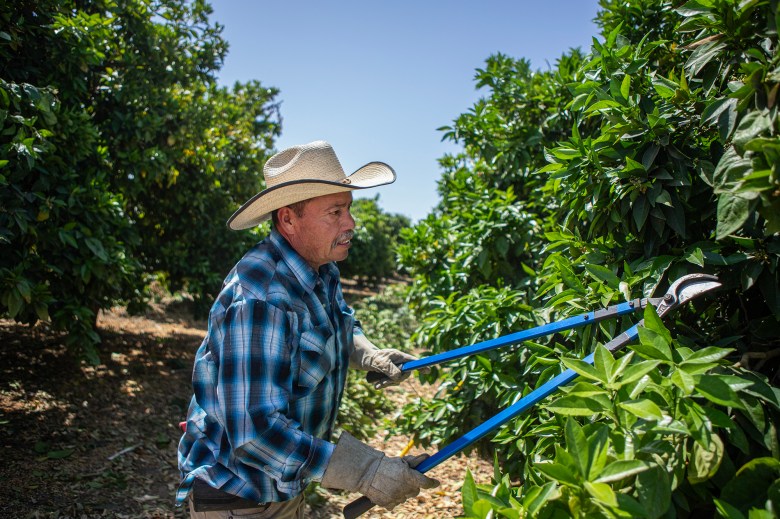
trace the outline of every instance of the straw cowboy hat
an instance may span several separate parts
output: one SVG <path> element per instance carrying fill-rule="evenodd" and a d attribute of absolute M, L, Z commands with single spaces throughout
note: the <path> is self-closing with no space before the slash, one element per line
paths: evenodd
<path fill-rule="evenodd" d="M 256 195 L 241 206 L 226 223 L 231 230 L 238 230 L 250 228 L 270 218 L 271 212 L 280 208 L 311 198 L 341 192 L 370 188 L 394 182 L 396 178 L 394 170 L 387 164 L 380 162 L 370 162 L 357 170 L 349 176 L 345 175 L 344 171 L 331 145 L 324 141 L 315 141 L 307 144 L 291 147 L 272 156 L 265 164 L 263 169 L 266 185 L 266 189 Z"/>

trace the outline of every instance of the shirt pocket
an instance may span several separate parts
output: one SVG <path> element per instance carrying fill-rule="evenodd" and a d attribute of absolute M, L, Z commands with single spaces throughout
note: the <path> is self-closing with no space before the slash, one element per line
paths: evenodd
<path fill-rule="evenodd" d="M 335 338 L 329 326 L 322 326 L 314 327 L 302 332 L 299 339 L 299 353 L 300 357 L 298 385 L 311 390 L 315 389 L 328 375 L 335 367 Z"/>
<path fill-rule="evenodd" d="M 354 309 L 348 306 L 345 302 L 341 301 L 339 304 L 339 308 L 341 313 L 342 321 L 342 325 L 347 333 L 351 335 L 354 325 L 358 323 L 355 317 L 355 313 Z"/>

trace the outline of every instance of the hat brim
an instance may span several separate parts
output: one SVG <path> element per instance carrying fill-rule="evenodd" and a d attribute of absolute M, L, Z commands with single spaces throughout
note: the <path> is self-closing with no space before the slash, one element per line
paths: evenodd
<path fill-rule="evenodd" d="M 230 218 L 227 222 L 227 226 L 232 230 L 240 230 L 253 227 L 270 218 L 272 211 L 292 204 L 317 197 L 341 192 L 372 188 L 392 183 L 397 178 L 394 170 L 387 164 L 380 162 L 371 162 L 360 168 L 341 181 L 337 182 L 314 179 L 298 180 L 282 183 L 262 191 L 243 204 Z"/>

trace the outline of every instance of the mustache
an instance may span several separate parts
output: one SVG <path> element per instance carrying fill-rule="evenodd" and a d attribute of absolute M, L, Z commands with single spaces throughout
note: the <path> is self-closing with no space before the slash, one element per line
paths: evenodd
<path fill-rule="evenodd" d="M 339 243 L 352 240 L 354 236 L 354 231 L 349 231 L 342 234 L 336 239 L 336 243 Z"/>

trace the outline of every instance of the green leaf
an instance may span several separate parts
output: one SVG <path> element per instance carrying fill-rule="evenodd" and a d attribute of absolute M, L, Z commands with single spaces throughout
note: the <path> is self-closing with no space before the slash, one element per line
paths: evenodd
<path fill-rule="evenodd" d="M 8 311 L 8 317 L 14 318 L 19 312 L 22 309 L 24 302 L 16 290 L 8 292 L 6 301 L 5 301 Z"/>
<path fill-rule="evenodd" d="M 473 505 L 478 499 L 478 491 L 472 475 L 469 469 L 467 468 L 466 474 L 461 492 L 463 508 L 467 515 L 471 515 L 473 512 Z"/>
<path fill-rule="evenodd" d="M 600 265 L 592 264 L 585 264 L 585 268 L 587 271 L 595 280 L 600 281 L 608 285 L 611 289 L 617 290 L 621 279 L 613 273 L 611 269 Z"/>
<path fill-rule="evenodd" d="M 665 78 L 660 76 L 657 76 L 652 78 L 652 84 L 657 93 L 662 97 L 667 99 L 673 97 L 678 87 L 677 83 Z"/>
<path fill-rule="evenodd" d="M 571 359 L 563 357 L 561 361 L 565 366 L 582 376 L 590 379 L 606 383 L 607 381 L 606 374 L 600 372 L 592 365 L 580 359 Z"/>
<path fill-rule="evenodd" d="M 658 195 L 653 202 L 653 206 L 658 204 L 672 207 L 672 203 L 670 195 L 666 190 L 662 190 Z"/>
<path fill-rule="evenodd" d="M 766 379 L 753 372 L 743 373 L 743 378 L 751 381 L 752 385 L 744 390 L 747 393 L 753 395 L 774 407 L 776 409 L 780 410 L 780 389 L 774 387 L 767 383 Z"/>
<path fill-rule="evenodd" d="M 642 58 L 640 59 L 636 59 L 629 64 L 625 71 L 627 75 L 634 74 L 643 69 L 647 64 L 649 60 Z"/>
<path fill-rule="evenodd" d="M 509 508 L 505 507 L 497 509 L 499 515 L 508 519 L 524 519 L 525 515 L 521 516 L 521 514 L 524 510 L 516 508 Z M 520 507 L 520 505 L 514 501 L 513 506 Z"/>
<path fill-rule="evenodd" d="M 704 255 L 702 251 L 699 247 L 696 247 L 686 256 L 685 260 L 689 262 L 703 268 L 704 266 Z"/>
<path fill-rule="evenodd" d="M 94 254 L 100 259 L 104 261 L 108 261 L 108 256 L 105 250 L 101 241 L 95 238 L 91 237 L 87 237 L 85 240 L 86 245 L 90 250 Z"/>
<path fill-rule="evenodd" d="M 589 445 L 583 430 L 575 420 L 570 417 L 566 419 L 565 430 L 566 450 L 571 455 L 575 462 L 580 474 L 584 479 L 588 479 L 591 462 L 589 454 Z"/>
<path fill-rule="evenodd" d="M 747 519 L 743 513 L 740 510 L 726 502 L 716 498 L 713 501 L 721 517 L 725 519 Z"/>
<path fill-rule="evenodd" d="M 602 345 L 598 343 L 594 356 L 594 362 L 593 366 L 595 367 L 598 374 L 602 377 L 604 384 L 612 380 L 612 372 L 615 361 L 611 353 Z"/>
<path fill-rule="evenodd" d="M 640 418 L 650 421 L 657 421 L 663 419 L 663 414 L 660 408 L 653 401 L 646 399 L 642 399 L 638 400 L 634 400 L 621 402 L 617 405 L 630 413 Z"/>
<path fill-rule="evenodd" d="M 678 387 L 683 391 L 685 395 L 691 395 L 695 388 L 695 380 L 693 376 L 685 371 L 681 369 L 676 369 L 672 374 L 671 379 L 672 383 Z"/>
<path fill-rule="evenodd" d="M 483 355 L 476 355 L 475 358 L 477 362 L 482 368 L 486 372 L 490 373 L 493 371 L 492 364 L 488 358 Z"/>
<path fill-rule="evenodd" d="M 769 133 L 772 126 L 773 118 L 767 113 L 757 110 L 748 112 L 738 126 L 733 139 L 734 145 L 740 148 L 744 148 L 747 143 L 752 139 L 763 133 Z"/>
<path fill-rule="evenodd" d="M 641 195 L 635 200 L 632 210 L 632 213 L 637 230 L 642 230 L 644 226 L 646 220 L 651 208 L 645 196 Z"/>
<path fill-rule="evenodd" d="M 755 284 L 764 269 L 763 263 L 759 262 L 750 262 L 740 271 L 740 278 L 743 291 L 746 291 Z"/>
<path fill-rule="evenodd" d="M 620 91 L 622 97 L 627 100 L 629 98 L 630 92 L 631 78 L 630 74 L 625 74 L 621 84 Z"/>
<path fill-rule="evenodd" d="M 471 511 L 472 517 L 483 519 L 487 518 L 492 509 L 491 503 L 487 500 L 483 498 L 478 499 L 480 500 L 475 501 L 472 505 Z"/>
<path fill-rule="evenodd" d="M 621 171 L 621 177 L 624 178 L 629 175 L 644 177 L 646 173 L 646 169 L 643 163 L 638 162 L 634 160 L 630 157 L 625 157 L 626 165 Z"/>
<path fill-rule="evenodd" d="M 696 391 L 707 399 L 717 404 L 740 409 L 744 409 L 743 403 L 733 389 L 718 375 L 700 375 L 696 383 Z"/>
<path fill-rule="evenodd" d="M 616 495 L 609 485 L 605 483 L 599 483 L 584 481 L 584 487 L 589 495 L 597 501 L 611 507 L 617 507 L 617 499 Z"/>
<path fill-rule="evenodd" d="M 721 193 L 718 198 L 717 213 L 716 239 L 721 240 L 732 234 L 741 228 L 747 220 L 750 215 L 751 201 L 742 195 L 727 193 Z"/>
<path fill-rule="evenodd" d="M 559 493 L 557 485 L 553 480 L 540 487 L 532 487 L 523 498 L 523 505 L 528 511 L 531 517 L 535 516 L 547 502 L 552 501 Z"/>
<path fill-rule="evenodd" d="M 684 17 L 690 17 L 702 14 L 708 14 L 713 11 L 713 7 L 710 1 L 705 0 L 703 5 L 699 0 L 690 0 L 678 8 L 674 9 L 677 13 Z"/>
<path fill-rule="evenodd" d="M 635 475 L 648 470 L 651 466 L 646 462 L 639 460 L 617 460 L 606 466 L 595 481 L 599 483 L 609 483 L 621 480 Z"/>
<path fill-rule="evenodd" d="M 737 189 L 732 192 L 738 194 L 744 194 L 749 198 L 754 198 L 750 196 L 754 193 L 759 193 L 774 189 L 775 187 L 772 181 L 773 175 L 772 170 L 768 169 L 756 171 L 741 178 Z"/>
<path fill-rule="evenodd" d="M 701 117 L 703 124 L 713 125 L 717 123 L 721 142 L 726 142 L 731 134 L 734 130 L 737 119 L 737 99 L 727 97 L 715 100 L 706 106 L 703 111 Z"/>
<path fill-rule="evenodd" d="M 736 350 L 729 348 L 721 348 L 713 346 L 703 348 L 692 353 L 681 365 L 690 364 L 711 363 L 716 362 L 726 357 Z"/>
<path fill-rule="evenodd" d="M 579 486 L 580 482 L 573 472 L 568 467 L 556 462 L 554 463 L 540 463 L 534 464 L 534 468 L 550 479 L 558 482 L 572 486 Z"/>
<path fill-rule="evenodd" d="M 714 434 L 710 436 L 710 442 L 705 448 L 698 442 L 694 442 L 692 455 L 691 456 L 687 474 L 688 481 L 692 484 L 700 483 L 709 480 L 714 476 L 721 464 L 724 452 L 724 446 L 718 435 Z"/>
<path fill-rule="evenodd" d="M 629 345 L 629 348 L 645 358 L 651 360 L 657 360 L 671 362 L 673 361 L 672 351 L 669 343 L 665 338 L 654 331 L 640 326 L 638 329 L 640 342 Z"/>
<path fill-rule="evenodd" d="M 611 409 L 611 404 L 608 397 L 604 393 L 603 397 L 585 397 L 568 395 L 559 398 L 543 407 L 557 414 L 568 416 L 593 416 L 594 413 L 603 412 L 609 412 Z"/>
<path fill-rule="evenodd" d="M 588 397 L 596 395 L 606 395 L 608 394 L 606 390 L 594 384 L 580 380 L 578 380 L 571 386 L 567 386 L 566 390 L 569 395 L 575 395 L 583 397 Z"/>
<path fill-rule="evenodd" d="M 36 304 L 35 307 L 36 314 L 41 321 L 49 321 L 50 319 L 48 308 L 47 304 Z"/>
<path fill-rule="evenodd" d="M 712 174 L 712 183 L 718 193 L 732 189 L 732 184 L 738 181 L 753 170 L 751 160 L 740 155 L 734 147 L 729 147 L 724 153 L 720 159 Z"/>
<path fill-rule="evenodd" d="M 769 488 L 780 476 L 780 460 L 769 457 L 763 457 L 750 460 L 738 470 L 736 474 L 722 489 L 720 499 L 725 501 L 741 509 L 748 509 L 752 507 L 763 507 L 766 500 L 766 495 Z"/>
<path fill-rule="evenodd" d="M 659 360 L 645 360 L 629 366 L 624 372 L 620 379 L 621 384 L 626 385 L 640 379 L 648 373 L 656 369 L 660 362 Z"/>
<path fill-rule="evenodd" d="M 698 46 L 691 54 L 684 66 L 692 76 L 696 76 L 707 64 L 721 54 L 721 51 L 727 48 L 725 43 L 718 41 L 711 41 Z"/>
<path fill-rule="evenodd" d="M 581 156 L 581 152 L 579 150 L 571 148 L 558 147 L 551 150 L 550 151 L 554 157 L 563 160 L 570 160 Z"/>
<path fill-rule="evenodd" d="M 646 513 L 646 517 L 650 519 L 655 519 L 659 518 L 665 514 L 669 508 L 672 502 L 671 495 L 671 486 L 669 476 L 664 467 L 655 466 L 637 475 L 636 490 L 639 501 Z"/>
<path fill-rule="evenodd" d="M 647 330 L 651 331 L 662 337 L 667 344 L 671 344 L 672 340 L 670 332 L 664 325 L 657 313 L 656 308 L 652 305 L 648 303 L 643 313 L 643 327 Z"/>
<path fill-rule="evenodd" d="M 606 109 L 611 108 L 622 108 L 622 106 L 619 102 L 612 100 L 600 100 L 595 103 L 586 109 L 585 114 L 590 114 L 597 111 Z"/>

